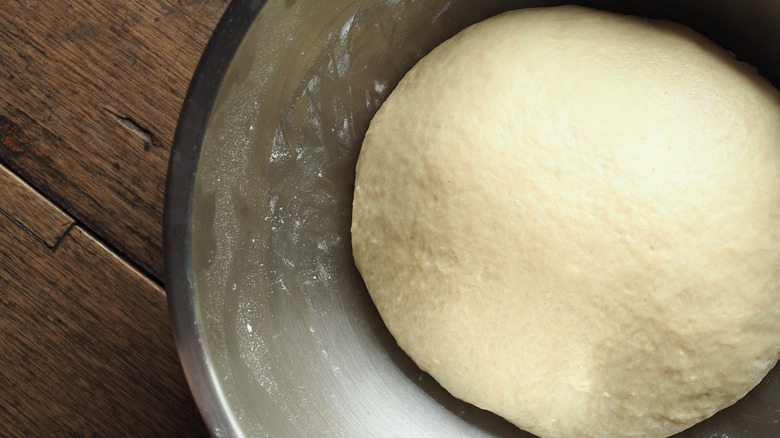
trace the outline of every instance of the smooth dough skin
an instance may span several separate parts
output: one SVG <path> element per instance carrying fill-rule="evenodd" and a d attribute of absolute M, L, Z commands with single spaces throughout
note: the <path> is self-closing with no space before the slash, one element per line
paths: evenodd
<path fill-rule="evenodd" d="M 384 322 L 405 352 L 455 396 L 499 415 L 541 437 L 665 437 L 687 428 L 740 399 L 776 364 L 780 347 L 780 95 L 769 83 L 708 40 L 679 25 L 573 7 L 512 11 L 472 26 L 435 49 L 407 74 L 371 122 L 358 161 L 352 227 L 354 258 Z"/>

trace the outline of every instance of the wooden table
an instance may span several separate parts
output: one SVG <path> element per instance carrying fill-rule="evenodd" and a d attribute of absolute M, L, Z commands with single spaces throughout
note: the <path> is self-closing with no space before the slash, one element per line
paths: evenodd
<path fill-rule="evenodd" d="M 0 10 L 0 299 L 0 436 L 201 436 L 208 435 L 184 380 L 171 332 L 162 282 L 162 219 L 165 176 L 174 129 L 186 89 L 200 55 L 228 1 L 222 0 L 7 0 Z"/>

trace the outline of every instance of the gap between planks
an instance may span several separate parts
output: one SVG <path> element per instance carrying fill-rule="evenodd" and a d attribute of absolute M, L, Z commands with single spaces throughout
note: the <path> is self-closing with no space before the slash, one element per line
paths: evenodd
<path fill-rule="evenodd" d="M 146 271 L 119 253 L 91 230 L 79 222 L 7 167 L 0 162 L 0 188 L 3 194 L 0 198 L 0 214 L 6 217 L 22 230 L 33 237 L 50 250 L 55 253 L 63 240 L 67 238 L 73 228 L 77 227 L 105 251 L 106 257 L 112 257 L 123 264 L 129 269 L 143 277 L 161 293 L 165 294 L 162 284 Z"/>

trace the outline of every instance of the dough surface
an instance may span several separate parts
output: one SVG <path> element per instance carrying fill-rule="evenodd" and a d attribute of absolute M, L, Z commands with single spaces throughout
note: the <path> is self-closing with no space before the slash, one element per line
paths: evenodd
<path fill-rule="evenodd" d="M 540 437 L 665 437 L 689 427 L 743 397 L 776 363 L 780 346 L 780 95 L 766 80 L 712 43 L 682 26 L 575 7 L 516 10 L 476 24 L 439 46 L 409 72 L 372 120 L 358 160 L 352 226 L 354 258 L 373 300 L 389 330 L 411 358 L 455 396 L 501 416 Z"/>

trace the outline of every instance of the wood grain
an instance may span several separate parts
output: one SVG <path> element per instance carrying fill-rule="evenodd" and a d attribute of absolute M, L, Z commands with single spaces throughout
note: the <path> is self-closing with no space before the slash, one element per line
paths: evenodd
<path fill-rule="evenodd" d="M 16 223 L 50 248 L 56 247 L 60 239 L 74 223 L 73 219 L 19 178 L 4 166 L 0 165 L 0 191 L 4 194 L 0 199 L 0 212 Z"/>
<path fill-rule="evenodd" d="M 186 87 L 206 42 L 227 4 L 226 0 L 94 1 L 70 0 L 51 1 L 11 0 L 4 3 L 0 21 L 0 160 L 90 230 L 159 280 L 162 274 L 161 225 L 164 184 L 170 145 Z"/>
<path fill-rule="evenodd" d="M 0 436 L 185 436 L 190 437 L 207 436 L 207 432 L 190 396 L 177 360 L 162 290 L 130 267 L 78 226 L 72 228 L 53 252 L 4 216 L 0 215 L 0 334 Z"/>

